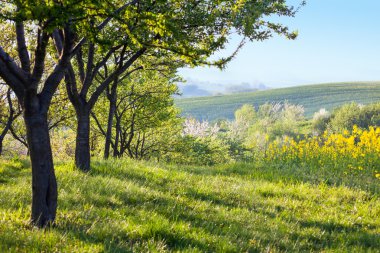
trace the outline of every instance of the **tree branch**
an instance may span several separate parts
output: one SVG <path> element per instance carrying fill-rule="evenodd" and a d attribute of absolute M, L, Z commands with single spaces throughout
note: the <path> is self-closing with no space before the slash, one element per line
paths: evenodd
<path fill-rule="evenodd" d="M 64 29 L 64 38 L 62 52 L 58 63 L 55 67 L 53 71 L 46 80 L 42 92 L 40 93 L 41 103 L 41 110 L 47 112 L 49 108 L 50 103 L 55 92 L 59 84 L 65 75 L 65 71 L 67 67 L 70 62 L 71 56 L 70 52 L 73 45 L 73 41 L 74 37 L 68 24 Z M 57 45 L 59 46 L 59 40 Z"/>
<path fill-rule="evenodd" d="M 28 51 L 26 46 L 25 35 L 24 26 L 23 22 L 18 21 L 17 23 L 16 21 L 16 34 L 18 54 L 19 56 L 22 68 L 26 73 L 30 73 L 31 66 L 30 65 L 30 60 Z"/>
<path fill-rule="evenodd" d="M 100 123 L 94 112 L 91 111 L 90 113 L 92 117 L 95 121 L 101 133 L 105 136 L 106 136 L 106 133 Z"/>
<path fill-rule="evenodd" d="M 0 76 L 12 89 L 20 100 L 21 101 L 23 100 L 24 94 L 25 83 L 27 83 L 27 78 L 24 72 L 21 68 L 17 66 L 13 59 L 5 52 L 1 46 L 0 47 Z"/>
<path fill-rule="evenodd" d="M 77 84 L 74 71 L 72 66 L 70 63 L 66 71 L 65 78 L 66 88 L 69 99 L 75 107 L 79 104 L 80 100 L 77 87 Z"/>
<path fill-rule="evenodd" d="M 18 136 L 13 127 L 11 126 L 9 130 L 10 130 L 11 134 L 13 137 L 15 139 L 25 146 L 27 149 L 28 147 L 28 145 L 26 141 L 21 138 L 23 137 Z"/>
<path fill-rule="evenodd" d="M 9 113 L 5 127 L 1 133 L 0 136 L 0 140 L 4 139 L 4 138 L 11 126 L 13 122 L 20 114 L 14 115 L 15 112 L 14 111 L 12 102 L 11 97 L 11 90 L 12 89 L 8 88 L 7 93 L 6 95 L 9 107 Z"/>
<path fill-rule="evenodd" d="M 95 50 L 95 47 L 93 43 L 89 43 L 88 53 L 87 58 L 87 62 L 86 71 L 82 84 L 82 88 L 80 92 L 80 96 L 83 98 L 86 98 L 87 94 L 87 93 L 92 82 L 93 72 L 93 66 Z"/>
<path fill-rule="evenodd" d="M 127 3 L 119 8 L 113 13 L 115 15 L 113 16 L 120 14 L 123 10 L 127 8 L 128 6 L 133 5 L 139 2 L 139 0 L 134 0 L 128 3 Z M 87 40 L 88 39 L 84 37 L 76 44 L 72 50 L 71 54 L 74 55 L 79 49 Z M 112 17 L 108 17 L 101 23 L 97 26 L 97 30 L 100 31 L 111 21 Z"/>
<path fill-rule="evenodd" d="M 105 89 L 116 77 L 120 75 L 128 69 L 140 56 L 144 54 L 147 49 L 143 48 L 139 50 L 120 68 L 119 68 L 106 78 L 101 85 L 97 87 L 97 88 L 90 98 L 89 103 L 90 108 L 92 108 L 101 94 Z"/>
<path fill-rule="evenodd" d="M 83 84 L 85 79 L 85 75 L 86 76 L 84 67 L 83 56 L 82 48 L 81 47 L 78 51 L 78 53 L 76 55 L 76 59 L 78 66 L 79 75 L 81 83 Z"/>
<path fill-rule="evenodd" d="M 45 63 L 46 49 L 48 44 L 49 36 L 45 31 L 38 30 L 38 34 L 37 43 L 37 47 L 35 52 L 35 56 L 34 67 L 32 75 L 32 83 L 29 83 L 26 85 L 32 88 L 37 89 L 38 84 L 43 74 Z"/>

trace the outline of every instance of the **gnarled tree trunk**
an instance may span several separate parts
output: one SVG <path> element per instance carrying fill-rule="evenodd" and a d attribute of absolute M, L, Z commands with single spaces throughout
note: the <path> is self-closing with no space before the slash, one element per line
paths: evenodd
<path fill-rule="evenodd" d="M 38 107 L 39 102 L 37 97 L 32 98 L 34 99 L 25 102 L 30 104 L 24 107 L 24 117 L 27 133 L 27 139 L 29 148 L 32 167 L 32 206 L 31 223 L 39 227 L 43 227 L 51 224 L 55 220 L 57 205 L 57 184 L 54 170 L 47 118 L 47 112 L 41 112 Z"/>

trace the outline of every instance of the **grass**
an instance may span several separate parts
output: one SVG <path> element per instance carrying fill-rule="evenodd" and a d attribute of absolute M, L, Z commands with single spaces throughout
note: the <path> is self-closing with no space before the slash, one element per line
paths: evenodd
<path fill-rule="evenodd" d="M 326 108 L 327 110 L 331 110 L 343 104 L 352 102 L 354 101 L 358 103 L 367 104 L 380 101 L 380 82 L 357 82 L 353 83 L 333 83 L 314 85 L 310 85 L 287 88 L 275 89 L 246 93 L 218 96 L 191 98 L 176 99 L 175 104 L 182 109 L 182 115 L 195 117 L 200 120 L 234 119 L 234 112 L 244 104 L 252 104 L 258 106 L 267 102 L 283 102 L 287 99 L 290 103 L 303 105 L 305 109 L 305 114 L 308 118 L 312 117 L 313 113 L 322 108 Z"/>
<path fill-rule="evenodd" d="M 366 175 L 348 175 L 337 171 L 317 170 L 311 171 L 306 168 L 287 167 L 259 164 L 236 164 L 205 167 L 180 166 L 123 160 L 95 161 L 91 173 L 85 174 L 75 170 L 69 163 L 56 164 L 59 187 L 59 207 L 56 227 L 46 230 L 38 230 L 28 225 L 31 190 L 30 168 L 26 162 L 16 161 L 0 161 L 0 252 L 170 252 L 174 251 L 189 252 L 339 252 L 376 252 L 380 247 L 380 218 L 379 181 L 372 180 Z"/>

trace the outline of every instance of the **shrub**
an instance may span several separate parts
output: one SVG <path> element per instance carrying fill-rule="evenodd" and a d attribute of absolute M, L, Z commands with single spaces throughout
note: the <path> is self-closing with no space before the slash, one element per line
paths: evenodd
<path fill-rule="evenodd" d="M 327 130 L 327 126 L 331 118 L 331 114 L 324 108 L 323 108 L 318 111 L 319 112 L 314 113 L 314 115 L 312 121 L 312 128 L 314 132 L 314 135 L 320 135 L 326 131 Z"/>
<path fill-rule="evenodd" d="M 229 146 L 220 139 L 215 137 L 197 137 L 186 135 L 181 137 L 175 146 L 173 151 L 165 155 L 164 159 L 169 162 L 184 164 L 195 165 L 212 165 L 216 164 L 227 163 L 232 160 L 229 154 Z"/>
<path fill-rule="evenodd" d="M 354 124 L 360 128 L 365 129 L 369 129 L 370 126 L 380 126 L 380 103 L 377 103 L 364 106 L 356 103 L 347 104 L 342 106 L 335 110 L 327 127 L 330 131 L 335 132 L 341 132 L 345 130 L 352 131 Z"/>

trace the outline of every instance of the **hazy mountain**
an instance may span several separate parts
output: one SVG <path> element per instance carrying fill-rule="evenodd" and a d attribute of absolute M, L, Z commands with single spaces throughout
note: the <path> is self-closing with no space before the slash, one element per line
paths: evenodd
<path fill-rule="evenodd" d="M 189 80 L 185 83 L 178 84 L 179 90 L 182 95 L 176 97 L 184 97 L 182 98 L 195 97 L 209 96 L 216 95 L 222 95 L 235 93 L 250 92 L 261 90 L 266 90 L 270 88 L 261 83 L 257 83 L 253 84 L 249 83 L 231 84 L 222 84 L 206 82 L 197 81 Z"/>

